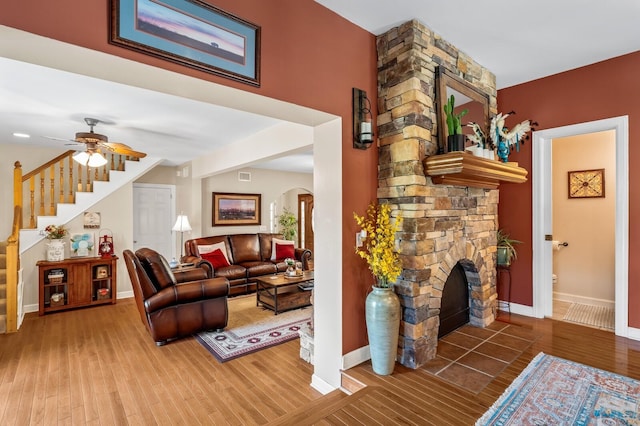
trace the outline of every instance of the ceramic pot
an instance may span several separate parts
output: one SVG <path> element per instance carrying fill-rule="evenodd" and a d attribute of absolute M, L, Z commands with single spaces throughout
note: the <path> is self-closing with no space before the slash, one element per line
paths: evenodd
<path fill-rule="evenodd" d="M 504 266 L 509 266 L 510 264 L 510 260 L 511 256 L 510 249 L 509 247 L 502 247 L 498 246 L 497 249 L 497 265 Z"/>
<path fill-rule="evenodd" d="M 482 157 L 484 157 L 484 152 L 483 148 L 476 146 L 478 145 L 472 145 L 474 146 L 467 147 L 465 150 L 475 156 Z"/>
<path fill-rule="evenodd" d="M 461 134 L 458 134 L 454 135 L 449 135 L 447 138 L 447 144 L 448 152 L 457 151 L 464 151 L 465 149 L 465 136 Z"/>
<path fill-rule="evenodd" d="M 372 292 L 367 296 L 365 307 L 367 329 L 372 366 L 374 372 L 379 375 L 388 375 L 393 372 L 395 363 L 398 346 L 398 340 L 400 320 L 400 304 L 397 296 L 392 288 L 382 288 L 374 286 Z"/>
<path fill-rule="evenodd" d="M 490 149 L 487 148 L 483 149 L 483 154 L 484 158 L 492 160 L 496 159 L 495 158 L 495 154 L 493 149 Z"/>
<path fill-rule="evenodd" d="M 47 261 L 60 261 L 64 260 L 64 246 L 65 242 L 61 239 L 52 239 L 47 243 L 46 248 L 46 257 Z"/>

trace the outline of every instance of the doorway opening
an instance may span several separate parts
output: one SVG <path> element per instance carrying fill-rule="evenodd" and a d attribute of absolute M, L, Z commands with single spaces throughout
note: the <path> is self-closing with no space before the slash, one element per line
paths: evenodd
<path fill-rule="evenodd" d="M 553 236 L 552 192 L 552 140 L 565 137 L 613 130 L 615 134 L 615 171 L 607 180 L 615 183 L 615 225 L 614 259 L 615 287 L 615 333 L 628 338 L 628 202 L 628 116 L 614 118 L 533 132 L 533 271 L 533 317 L 553 317 L 553 286 L 552 282 L 553 266 Z M 569 185 L 566 179 L 563 184 Z"/>
<path fill-rule="evenodd" d="M 615 183 L 615 130 L 598 132 L 552 139 L 552 220 L 553 226 L 552 255 L 553 291 L 552 304 L 553 318 L 613 331 L 614 325 L 615 291 Z"/>

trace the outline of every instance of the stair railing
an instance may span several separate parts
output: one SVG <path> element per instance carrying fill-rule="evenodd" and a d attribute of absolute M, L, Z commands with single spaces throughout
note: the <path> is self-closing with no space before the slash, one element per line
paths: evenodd
<path fill-rule="evenodd" d="M 6 256 L 6 281 L 7 285 L 6 294 L 7 301 L 6 306 L 6 333 L 16 332 L 18 328 L 17 319 L 18 321 L 18 282 L 20 267 L 19 242 L 20 221 L 22 216 L 22 210 L 21 206 L 15 206 L 12 228 L 12 232 L 7 241 Z"/>
<path fill-rule="evenodd" d="M 74 203 L 77 192 L 92 192 L 94 181 L 108 181 L 110 170 L 124 170 L 124 163 L 129 157 L 109 152 L 104 154 L 108 161 L 103 167 L 91 168 L 73 161 L 74 150 L 69 150 L 24 175 L 22 173 L 20 161 L 14 164 L 14 205 L 19 205 L 23 207 L 20 228 L 35 229 L 37 225 L 36 216 L 56 216 L 56 208 L 58 203 Z"/>

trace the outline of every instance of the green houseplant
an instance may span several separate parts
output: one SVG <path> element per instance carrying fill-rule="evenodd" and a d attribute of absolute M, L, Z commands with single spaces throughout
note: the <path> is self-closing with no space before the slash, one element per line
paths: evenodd
<path fill-rule="evenodd" d="M 504 230 L 500 229 L 497 232 L 497 264 L 501 266 L 509 266 L 512 260 L 517 258 L 517 252 L 514 245 L 523 243 L 521 241 L 513 239 Z"/>
<path fill-rule="evenodd" d="M 468 113 L 468 109 L 465 109 L 456 114 L 455 112 L 455 98 L 453 93 L 448 99 L 444 107 L 448 132 L 447 141 L 449 152 L 454 151 L 464 151 L 464 136 L 462 133 L 461 119 Z"/>
<path fill-rule="evenodd" d="M 283 235 L 284 239 L 293 241 L 296 235 L 298 222 L 294 214 L 286 207 L 283 210 L 282 215 L 281 213 L 278 217 L 279 232 Z"/>

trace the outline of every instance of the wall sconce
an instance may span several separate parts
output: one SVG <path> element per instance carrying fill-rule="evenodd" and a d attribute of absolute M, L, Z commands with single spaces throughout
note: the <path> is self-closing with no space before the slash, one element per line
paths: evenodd
<path fill-rule="evenodd" d="M 367 150 L 373 142 L 371 106 L 370 100 L 366 97 L 366 92 L 357 88 L 353 88 L 353 143 L 353 148 Z"/>

